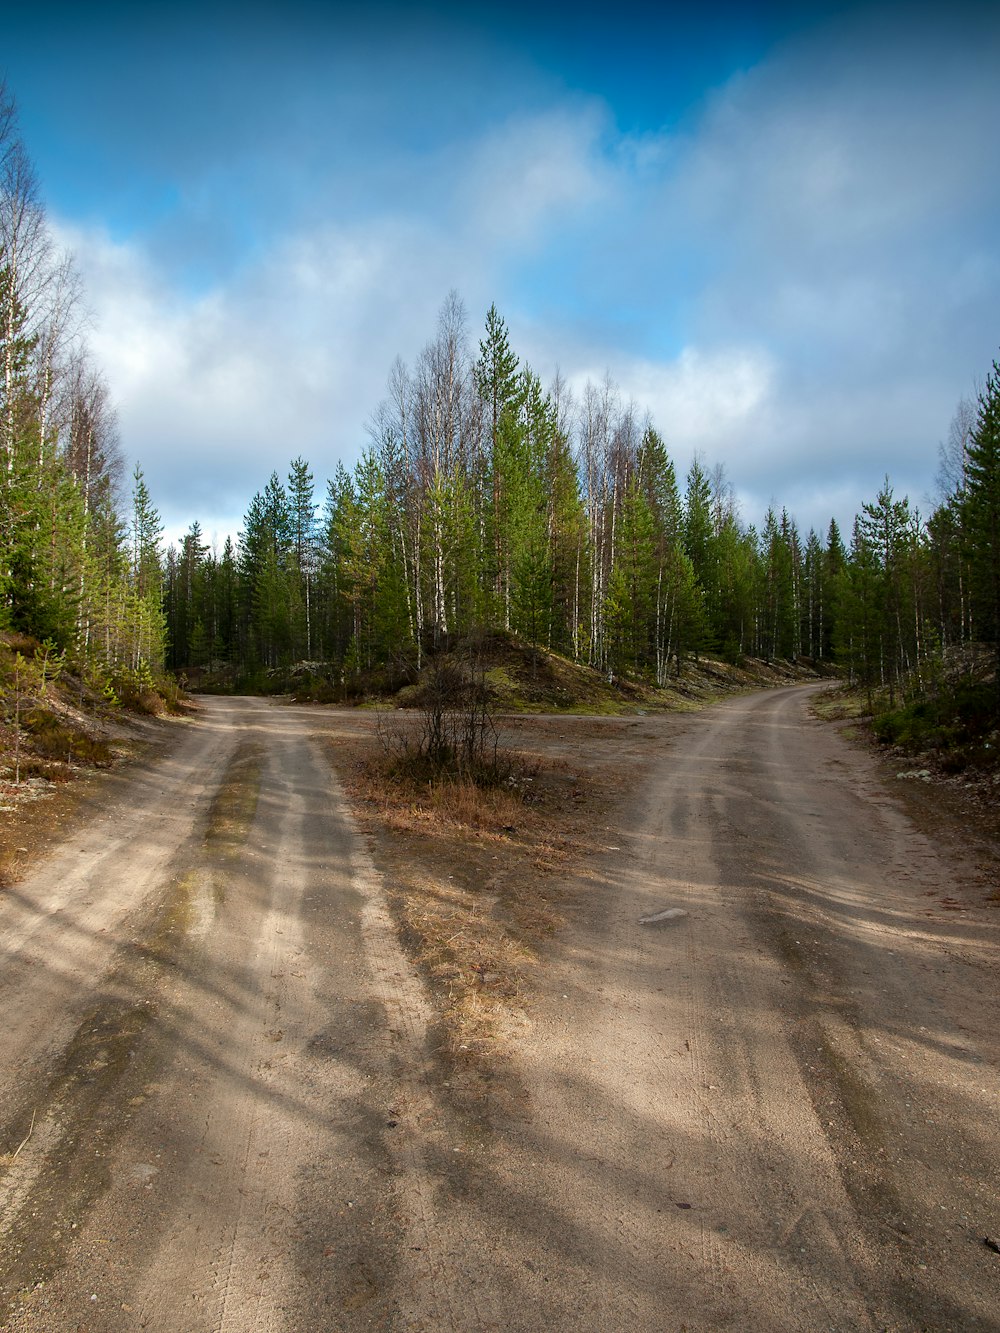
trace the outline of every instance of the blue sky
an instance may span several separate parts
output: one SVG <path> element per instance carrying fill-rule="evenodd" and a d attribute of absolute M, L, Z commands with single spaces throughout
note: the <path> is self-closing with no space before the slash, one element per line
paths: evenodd
<path fill-rule="evenodd" d="M 575 389 L 608 373 L 663 434 L 683 475 L 695 450 L 726 467 L 748 521 L 758 522 L 771 499 L 792 509 L 803 527 L 848 520 L 887 474 L 924 509 L 956 401 L 983 378 L 1000 344 L 1000 10 L 991 5 L 527 5 L 488 5 L 23 6 L 5 18 L 0 57 L 58 239 L 76 253 L 91 313 L 90 344 L 109 381 L 127 456 L 140 462 L 171 535 L 197 517 L 209 535 L 236 531 L 251 494 L 301 453 L 321 481 L 357 457 L 395 355 L 414 361 L 450 289 L 463 296 L 474 337 L 495 300 L 519 353 L 547 380 L 558 368 Z"/>

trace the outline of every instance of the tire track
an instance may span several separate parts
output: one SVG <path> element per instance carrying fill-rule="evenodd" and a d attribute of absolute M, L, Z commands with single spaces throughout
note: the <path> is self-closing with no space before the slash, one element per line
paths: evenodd
<path fill-rule="evenodd" d="M 292 1216 L 297 1162 L 318 1156 L 320 1137 L 317 1116 L 309 1114 L 309 1093 L 301 1074 L 308 1037 L 322 1021 L 313 986 L 309 985 L 300 907 L 305 878 L 298 867 L 306 814 L 297 784 L 319 791 L 320 771 L 307 741 L 290 739 L 266 760 L 260 780 L 264 798 L 244 840 L 229 833 L 211 871 L 220 905 L 214 928 L 200 941 L 200 973 L 215 978 L 226 1000 L 212 1020 L 213 1041 L 205 1073 L 210 1099 L 195 1157 L 202 1178 L 209 1165 L 218 1168 L 219 1185 L 203 1193 L 195 1217 L 187 1216 L 158 1250 L 143 1308 L 154 1326 L 233 1333 L 264 1327 L 280 1329 L 291 1291 L 283 1247 L 284 1226 L 275 1229 L 272 1219 Z M 187 1323 L 176 1307 L 174 1288 L 181 1276 L 192 1292 L 193 1315 Z M 195 990 L 178 1022 L 187 1029 L 197 1025 L 202 996 Z M 196 1233 L 200 1251 L 192 1266 L 191 1242 Z"/>
<path fill-rule="evenodd" d="M 126 791 L 101 804 L 92 821 L 57 850 L 47 862 L 21 884 L 5 890 L 0 901 L 0 1001 L 5 1021 L 3 1063 L 17 1074 L 0 1081 L 0 1144 L 9 1142 L 23 1108 L 37 1104 L 48 1067 L 69 1042 L 91 998 L 95 980 L 111 972 L 117 954 L 144 936 L 166 882 L 179 873 L 196 832 L 200 811 L 187 794 L 195 778 L 211 787 L 220 781 L 236 739 L 224 719 L 208 728 L 185 723 L 186 734 L 165 759 L 129 772 Z"/>
<path fill-rule="evenodd" d="M 981 996 L 949 951 L 958 939 L 982 969 L 990 956 L 973 920 L 926 928 L 921 877 L 942 873 L 933 856 L 911 881 L 882 884 L 915 845 L 884 807 L 818 769 L 798 690 L 744 698 L 700 716 L 644 770 L 644 750 L 628 752 L 651 780 L 627 830 L 580 884 L 579 908 L 539 979 L 533 1026 L 512 1072 L 533 1094 L 521 1111 L 472 1125 L 433 1053 L 435 1013 L 402 950 L 380 880 L 314 740 L 336 715 L 242 700 L 207 704 L 202 760 L 215 779 L 183 798 L 195 802 L 178 826 L 229 828 L 178 860 L 160 935 L 140 956 L 142 985 L 99 988 L 106 1018 L 77 1025 L 93 1070 L 65 1098 L 55 1084 L 13 1172 L 0 1176 L 15 1231 L 40 1223 L 50 1261 L 43 1287 L 26 1286 L 8 1323 L 9 1333 L 127 1333 L 143 1328 L 191 1333 L 290 1333 L 309 1328 L 476 1331 L 775 1330 L 996 1327 L 981 1251 L 966 1247 L 962 1225 L 996 1231 L 1000 1173 L 988 1112 L 997 1102 L 996 1042 L 970 1012 Z M 126 992 L 155 999 L 155 1014 L 129 1038 L 122 1068 L 107 1060 L 116 1004 Z M 253 819 L 221 780 L 220 755 L 249 772 L 252 747 L 267 755 Z M 54 1203 L 75 1168 L 96 1188 L 58 1217 Z M 12 1152 L 28 1126 L 24 1097 L 7 1136 Z M 932 1248 L 943 1223 L 955 1229 L 946 1258 Z M 688 915 L 645 926 L 639 921 L 672 906 Z M 873 1094 L 880 1096 L 878 1135 L 864 1121 Z M 96 998 L 92 987 L 76 1000 L 78 1017 Z M 28 1174 L 47 1157 L 45 1188 Z M 101 1134 L 86 1136 L 84 1104 Z"/>
<path fill-rule="evenodd" d="M 394 1137 L 392 1148 L 406 1240 L 399 1285 L 406 1294 L 399 1316 L 402 1328 L 456 1330 L 485 1327 L 475 1287 L 463 1281 L 448 1255 L 454 1239 L 445 1234 L 435 1199 L 436 1190 L 429 1158 L 440 1158 L 448 1151 L 438 1124 L 441 1117 L 434 1090 L 428 1048 L 434 1013 L 404 954 L 384 899 L 380 877 L 357 834 L 354 840 L 353 877 L 363 893 L 362 928 L 370 963 L 375 996 L 384 1011 L 394 1040 L 392 1070 L 399 1103 L 406 1109 L 404 1132 Z M 351 818 L 342 804 L 345 819 Z"/>

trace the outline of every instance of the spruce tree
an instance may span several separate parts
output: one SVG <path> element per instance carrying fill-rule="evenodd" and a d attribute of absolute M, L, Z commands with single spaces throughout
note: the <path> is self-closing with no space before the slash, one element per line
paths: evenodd
<path fill-rule="evenodd" d="M 508 328 L 494 305 L 487 312 L 485 335 L 479 344 L 480 354 L 474 368 L 475 387 L 483 407 L 483 441 L 485 448 L 477 473 L 475 487 L 476 507 L 483 538 L 483 580 L 493 593 L 495 614 L 509 629 L 511 612 L 511 568 L 516 557 L 511 552 L 511 520 L 516 501 L 511 492 L 518 482 L 522 423 L 518 416 L 524 400 L 523 380 L 518 369 L 518 358 L 510 347 Z"/>
<path fill-rule="evenodd" d="M 141 469 L 137 464 L 133 473 L 132 508 L 129 535 L 131 588 L 138 620 L 131 666 L 138 671 L 141 661 L 156 669 L 162 668 L 165 654 L 165 627 L 163 617 L 163 594 L 160 544 L 163 530 L 160 516 L 153 503 Z"/>
<path fill-rule="evenodd" d="M 910 625 L 909 585 L 905 576 L 911 521 L 908 499 L 895 500 L 888 476 L 874 502 L 863 504 L 859 521 L 866 545 L 873 553 L 878 571 L 877 585 L 879 673 L 882 684 L 888 685 L 890 707 L 894 706 L 898 685 L 906 669 L 913 664 L 906 632 Z"/>
<path fill-rule="evenodd" d="M 968 448 L 965 491 L 961 507 L 980 637 L 994 646 L 995 704 L 1000 712 L 1000 365 L 995 360 L 985 386 L 978 396 L 976 418 Z"/>
<path fill-rule="evenodd" d="M 314 495 L 314 479 L 304 459 L 298 457 L 291 462 L 287 490 L 292 554 L 290 579 L 294 589 L 296 614 L 293 625 L 293 656 L 311 658 L 313 654 L 313 602 L 317 557 L 317 519 Z"/>
<path fill-rule="evenodd" d="M 657 563 L 656 559 L 654 519 L 639 478 L 633 475 L 626 489 L 619 525 L 616 556 L 605 601 L 605 620 L 609 662 L 620 670 L 638 671 L 648 662 L 651 646 L 651 630 L 655 617 Z"/>

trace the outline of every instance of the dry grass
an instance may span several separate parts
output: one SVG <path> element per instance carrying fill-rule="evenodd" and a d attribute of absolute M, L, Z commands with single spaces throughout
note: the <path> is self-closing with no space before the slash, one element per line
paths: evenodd
<path fill-rule="evenodd" d="M 379 812 L 387 826 L 398 832 L 432 834 L 446 830 L 477 833 L 485 838 L 502 839 L 522 821 L 525 812 L 521 790 L 507 788 L 482 790 L 469 781 L 440 779 L 424 784 L 402 781 L 390 775 L 384 765 L 375 760 L 365 764 L 357 776 L 357 789 Z"/>
<path fill-rule="evenodd" d="M 24 714 L 22 724 L 36 756 L 45 759 L 106 767 L 111 764 L 113 757 L 111 748 L 105 739 L 92 735 L 78 727 L 71 725 L 63 718 L 48 709 L 37 706 Z"/>
<path fill-rule="evenodd" d="M 389 897 L 409 953 L 431 983 L 440 1005 L 443 1053 L 467 1065 L 498 1054 L 499 1040 L 517 1014 L 528 971 L 535 962 L 538 943 L 560 927 L 562 892 L 556 873 L 568 868 L 571 847 L 584 851 L 588 843 L 581 827 L 578 839 L 567 838 L 567 819 L 582 814 L 571 796 L 581 797 L 580 780 L 563 764 L 544 764 L 515 757 L 512 778 L 502 787 L 480 789 L 467 780 L 414 782 L 391 775 L 391 764 L 373 742 L 356 741 L 347 786 L 363 823 L 375 840 L 378 859 L 385 873 Z M 338 742 L 338 759 L 344 758 L 344 745 Z"/>

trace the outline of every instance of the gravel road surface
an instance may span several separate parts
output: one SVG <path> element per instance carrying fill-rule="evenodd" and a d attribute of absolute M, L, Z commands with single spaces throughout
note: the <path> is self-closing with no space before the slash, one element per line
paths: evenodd
<path fill-rule="evenodd" d="M 372 726 L 370 715 L 209 698 L 168 754 L 108 781 L 90 818 L 23 882 L 0 893 L 0 1320 L 17 1333 L 386 1330 L 1000 1330 L 1000 1231 L 1000 1026 L 997 1021 L 997 907 L 964 863 L 912 828 L 866 758 L 808 715 L 809 686 L 744 696 L 691 717 L 521 721 L 553 757 L 585 766 L 589 746 L 619 765 L 623 795 L 607 827 L 607 849 L 570 883 L 569 923 L 546 951 L 508 1062 L 525 1095 L 486 1122 L 462 1111 L 434 1045 L 434 1010 L 397 937 L 365 839 L 357 832 L 329 762 L 330 742 Z"/>

